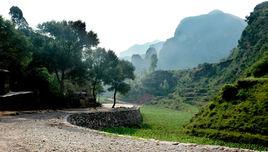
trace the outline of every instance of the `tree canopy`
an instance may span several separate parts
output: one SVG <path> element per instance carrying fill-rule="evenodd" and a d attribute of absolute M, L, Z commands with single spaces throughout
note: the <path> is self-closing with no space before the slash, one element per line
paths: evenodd
<path fill-rule="evenodd" d="M 86 90 L 92 98 L 87 99 L 96 103 L 96 95 L 103 91 L 105 85 L 111 86 L 112 90 L 124 93 L 130 89 L 125 80 L 128 79 L 134 79 L 134 68 L 131 63 L 119 60 L 115 53 L 111 50 L 106 50 L 103 48 L 98 47 L 99 41 L 97 34 L 92 31 L 87 29 L 86 23 L 80 20 L 74 21 L 50 21 L 39 24 L 36 30 L 31 28 L 24 17 L 22 11 L 19 7 L 15 6 L 10 8 L 11 21 L 5 20 L 0 15 L 0 69 L 6 69 L 10 71 L 11 79 L 11 89 L 15 91 L 15 88 L 19 90 L 32 90 L 36 92 L 42 101 L 53 103 L 54 97 L 71 100 L 73 94 L 77 91 Z"/>
<path fill-rule="evenodd" d="M 130 79 L 134 80 L 133 79 L 135 78 L 134 73 L 135 68 L 134 67 L 130 62 L 124 60 L 120 60 L 122 61 L 119 61 L 117 65 L 116 65 L 114 69 L 112 69 L 109 73 L 109 79 L 108 83 L 110 86 L 109 90 L 112 91 L 113 89 L 114 93 L 114 103 L 112 107 L 113 108 L 115 107 L 116 101 L 116 96 L 117 92 L 121 93 L 122 94 L 126 94 L 130 89 L 130 85 L 125 82 L 125 80 Z"/>

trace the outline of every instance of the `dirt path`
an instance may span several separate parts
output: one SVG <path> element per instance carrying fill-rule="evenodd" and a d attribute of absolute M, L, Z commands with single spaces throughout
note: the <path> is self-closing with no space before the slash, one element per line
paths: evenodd
<path fill-rule="evenodd" d="M 0 151 L 3 152 L 16 151 L 20 152 L 37 151 L 45 152 L 50 151 L 68 151 L 72 152 L 83 151 L 87 151 L 91 152 L 96 151 L 107 151 L 111 152 L 130 151 L 134 152 L 139 151 L 153 152 L 162 151 L 172 152 L 173 151 L 199 151 L 203 152 L 210 151 L 223 151 L 227 152 L 232 151 L 247 151 L 243 150 L 230 148 L 217 146 L 212 146 L 166 142 L 161 142 L 154 140 L 147 140 L 125 137 L 113 136 L 93 130 L 85 128 L 74 126 L 66 122 L 65 118 L 67 114 L 76 112 L 76 110 L 66 110 L 62 111 L 46 111 L 35 113 L 21 114 L 14 116 L 0 116 Z"/>

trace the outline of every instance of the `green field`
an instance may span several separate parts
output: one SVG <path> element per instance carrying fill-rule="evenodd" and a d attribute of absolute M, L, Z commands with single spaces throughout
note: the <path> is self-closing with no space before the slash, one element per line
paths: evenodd
<path fill-rule="evenodd" d="M 141 112 L 143 116 L 143 123 L 141 128 L 109 128 L 103 129 L 103 131 L 111 133 L 127 135 L 151 139 L 151 138 L 159 140 L 172 141 L 176 141 L 186 143 L 208 144 L 213 145 L 221 145 L 231 147 L 236 147 L 249 149 L 262 150 L 268 150 L 263 147 L 259 145 L 250 144 L 236 143 L 226 142 L 219 140 L 206 138 L 202 137 L 190 136 L 184 133 L 183 129 L 183 125 L 187 123 L 191 118 L 194 114 L 198 112 L 198 108 L 194 106 L 190 105 L 185 105 L 184 110 L 178 111 L 151 105 L 146 105 L 141 108 Z"/>

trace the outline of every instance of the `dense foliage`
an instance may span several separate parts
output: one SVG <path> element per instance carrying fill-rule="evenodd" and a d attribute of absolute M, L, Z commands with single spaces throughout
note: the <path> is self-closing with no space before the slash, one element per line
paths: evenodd
<path fill-rule="evenodd" d="M 96 103 L 96 98 L 97 94 L 103 91 L 103 85 L 111 86 L 111 90 L 117 91 L 121 93 L 125 93 L 130 89 L 125 80 L 128 79 L 134 79 L 134 68 L 131 63 L 127 61 L 119 60 L 113 51 L 97 47 L 99 40 L 96 33 L 86 30 L 86 23 L 80 20 L 74 21 L 51 21 L 39 24 L 37 30 L 33 30 L 28 24 L 21 10 L 14 5 L 10 10 L 12 22 L 4 19 L 0 16 L 0 69 L 6 69 L 10 71 L 10 87 L 12 91 L 25 90 L 31 90 L 37 95 L 38 99 L 42 101 L 41 104 L 48 104 L 52 106 L 56 105 L 55 100 L 65 106 L 73 103 L 76 92 L 85 92 L 88 96 L 86 101 Z M 118 87 L 118 83 L 126 87 Z M 116 77 L 109 77 L 114 74 Z"/>

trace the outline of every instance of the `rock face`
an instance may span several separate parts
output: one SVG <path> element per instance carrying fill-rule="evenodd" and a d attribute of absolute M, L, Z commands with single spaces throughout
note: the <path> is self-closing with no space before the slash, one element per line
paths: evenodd
<path fill-rule="evenodd" d="M 131 108 L 121 109 L 115 109 L 111 111 L 105 112 L 98 112 L 86 113 L 74 114 L 70 115 L 67 119 L 67 121 L 74 125 L 85 127 L 93 129 L 97 129 L 113 127 L 125 127 L 140 126 L 142 122 L 142 117 L 139 108 L 135 107 Z"/>
<path fill-rule="evenodd" d="M 136 54 L 143 56 L 150 47 L 152 47 L 156 49 L 158 54 L 159 52 L 162 47 L 164 42 L 163 41 L 159 41 L 157 40 L 155 41 L 142 44 L 136 44 L 132 46 L 128 49 L 120 53 L 120 58 L 127 60 L 129 60 L 130 61 L 132 56 Z"/>
<path fill-rule="evenodd" d="M 144 59 L 146 69 L 149 69 L 151 65 L 152 60 L 152 56 L 155 55 L 156 55 L 156 59 L 157 57 L 157 51 L 154 47 L 150 47 L 147 51 Z"/>
<path fill-rule="evenodd" d="M 131 59 L 131 63 L 133 64 L 135 68 L 135 72 L 141 72 L 145 70 L 146 68 L 145 69 L 145 64 L 143 59 L 140 55 L 136 54 L 134 54 Z"/>
<path fill-rule="evenodd" d="M 152 61 L 152 56 L 155 55 L 156 55 L 156 59 L 157 57 L 157 51 L 154 47 L 150 47 L 146 52 L 144 59 L 142 56 L 141 56 L 137 54 L 133 55 L 131 59 L 131 63 L 135 66 L 135 72 L 137 73 L 144 72 L 149 69 Z"/>
<path fill-rule="evenodd" d="M 150 60 L 152 56 L 153 55 L 157 55 L 157 50 L 153 47 L 151 47 L 146 51 L 145 60 Z"/>
<path fill-rule="evenodd" d="M 242 32 L 246 25 L 245 21 L 240 18 L 234 16 L 223 12 L 218 10 L 215 10 L 207 14 L 193 17 L 189 17 L 182 20 L 175 32 L 174 36 L 166 41 L 163 46 L 159 53 L 159 65 L 161 69 L 180 69 L 191 68 L 199 64 L 207 62 L 210 63 L 217 62 L 221 59 L 227 57 L 231 51 L 237 44 Z"/>

